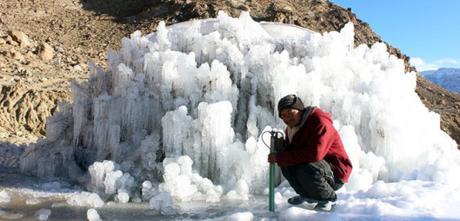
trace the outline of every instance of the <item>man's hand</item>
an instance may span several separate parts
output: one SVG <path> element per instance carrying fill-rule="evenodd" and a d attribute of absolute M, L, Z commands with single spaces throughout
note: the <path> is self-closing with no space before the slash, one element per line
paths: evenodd
<path fill-rule="evenodd" d="M 276 153 L 270 153 L 268 156 L 268 162 L 271 163 L 277 163 L 277 157 Z"/>

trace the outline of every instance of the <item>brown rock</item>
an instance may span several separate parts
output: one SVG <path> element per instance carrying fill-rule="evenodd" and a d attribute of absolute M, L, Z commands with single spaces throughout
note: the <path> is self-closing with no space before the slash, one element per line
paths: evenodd
<path fill-rule="evenodd" d="M 20 44 L 21 48 L 25 48 L 30 46 L 32 45 L 30 40 L 28 36 L 24 33 L 20 31 L 14 30 L 13 31 L 9 31 L 8 33 L 12 38 L 15 41 Z"/>
<path fill-rule="evenodd" d="M 77 64 L 78 65 L 73 66 L 73 69 L 76 71 L 82 72 L 83 70 L 81 66 Z"/>
<path fill-rule="evenodd" d="M 10 56 L 15 59 L 19 61 L 23 61 L 25 59 L 23 55 L 18 51 L 14 50 L 10 50 Z"/>
<path fill-rule="evenodd" d="M 28 133 L 37 134 L 44 134 L 46 117 L 51 116 L 54 111 L 55 111 L 58 101 L 66 100 L 70 100 L 69 93 L 64 91 L 50 91 L 27 87 L 24 81 L 20 81 L 10 86 L 3 86 L 0 96 L 0 123 L 2 127 L 10 131 L 13 131 L 18 134 L 24 134 Z"/>
<path fill-rule="evenodd" d="M 51 60 L 54 56 L 54 50 L 50 45 L 46 43 L 43 43 L 39 45 L 39 55 L 42 60 L 47 61 Z"/>
<path fill-rule="evenodd" d="M 18 46 L 18 43 L 12 39 L 12 37 L 8 35 L 6 38 L 6 43 L 12 45 L 16 46 L 17 44 Z"/>
<path fill-rule="evenodd" d="M 444 99 L 441 100 L 441 105 L 447 105 L 447 101 Z"/>
<path fill-rule="evenodd" d="M 238 7 L 243 4 L 244 4 L 245 1 L 243 0 L 230 0 L 229 3 L 234 7 Z M 189 5 L 191 3 L 190 1 Z"/>

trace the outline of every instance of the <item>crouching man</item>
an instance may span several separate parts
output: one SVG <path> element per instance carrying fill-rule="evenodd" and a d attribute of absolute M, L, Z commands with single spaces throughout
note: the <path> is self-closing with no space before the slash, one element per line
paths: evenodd
<path fill-rule="evenodd" d="M 340 136 L 333 126 L 330 114 L 321 110 L 320 108 L 311 106 L 305 108 L 300 98 L 295 95 L 288 95 L 279 100 L 278 109 L 279 116 L 287 126 L 285 130 L 285 149 L 276 153 L 273 153 L 268 156 L 268 161 L 272 163 L 277 163 L 280 167 L 283 175 L 288 181 L 292 187 L 299 195 L 288 199 L 288 203 L 295 205 L 306 202 L 311 203 L 316 203 L 316 209 L 325 210 L 330 210 L 337 199 L 335 191 L 341 188 L 345 182 L 347 182 L 352 170 L 352 165 L 342 143 Z"/>

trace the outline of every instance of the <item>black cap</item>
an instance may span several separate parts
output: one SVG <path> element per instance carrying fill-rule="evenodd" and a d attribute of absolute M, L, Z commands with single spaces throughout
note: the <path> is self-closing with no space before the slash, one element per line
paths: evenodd
<path fill-rule="evenodd" d="M 280 115 L 282 110 L 286 108 L 297 109 L 301 111 L 305 108 L 303 103 L 300 98 L 293 94 L 289 95 L 288 95 L 280 99 L 278 103 L 278 111 L 279 117 L 281 117 Z"/>

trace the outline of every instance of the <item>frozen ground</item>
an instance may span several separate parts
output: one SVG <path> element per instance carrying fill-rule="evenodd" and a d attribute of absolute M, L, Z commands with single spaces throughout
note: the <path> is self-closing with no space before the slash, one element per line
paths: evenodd
<path fill-rule="evenodd" d="M 454 188 L 430 182 L 416 181 L 404 181 L 396 183 L 388 183 L 378 182 L 369 189 L 352 192 L 340 192 L 338 204 L 334 212 L 329 213 L 307 210 L 287 205 L 285 201 L 287 196 L 292 195 L 292 189 L 288 187 L 277 187 L 276 212 L 272 213 L 268 211 L 267 195 L 251 196 L 249 200 L 237 201 L 225 201 L 217 203 L 193 202 L 176 204 L 181 209 L 179 214 L 166 216 L 158 214 L 158 211 L 150 209 L 148 203 L 107 203 L 103 206 L 96 209 L 102 220 L 308 220 L 414 220 L 460 220 L 460 212 L 457 208 L 460 204 L 459 187 Z M 0 176 L 0 220 L 38 220 L 38 210 L 43 209 L 48 209 L 52 212 L 46 220 L 87 220 L 87 210 L 93 207 L 69 205 L 66 200 L 79 194 L 82 190 L 65 182 L 56 180 L 47 180 L 1 171 Z M 3 193 L 7 193 L 11 199 L 7 202 Z"/>

